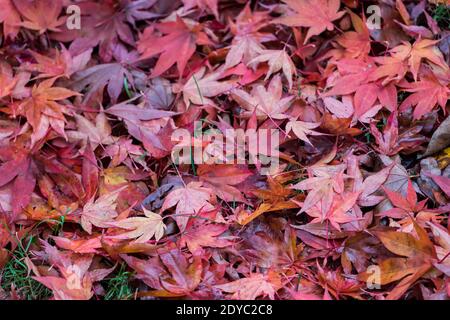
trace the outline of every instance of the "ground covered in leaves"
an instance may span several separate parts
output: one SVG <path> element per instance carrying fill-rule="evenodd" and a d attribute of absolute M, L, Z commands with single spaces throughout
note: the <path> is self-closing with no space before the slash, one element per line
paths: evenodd
<path fill-rule="evenodd" d="M 50 0 L 0 0 L 0 298 L 8 299 L 450 299 L 450 239 L 448 218 L 450 191 L 450 122 L 448 115 L 450 14 L 446 1 L 272 0 L 114 0 L 92 1 Z M 221 146 L 202 135 L 236 129 L 260 131 L 271 129 L 279 133 L 279 165 L 265 171 L 263 152 L 247 150 L 248 163 L 198 163 L 191 154 L 188 162 L 178 163 L 171 153 L 181 143 L 172 137 L 182 128 L 205 150 Z"/>

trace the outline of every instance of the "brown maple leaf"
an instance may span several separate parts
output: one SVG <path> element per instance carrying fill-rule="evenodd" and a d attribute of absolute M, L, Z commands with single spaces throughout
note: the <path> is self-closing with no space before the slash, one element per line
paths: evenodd
<path fill-rule="evenodd" d="M 50 127 L 63 137 L 67 137 L 64 131 L 65 121 L 64 113 L 67 113 L 66 107 L 58 102 L 57 101 L 81 94 L 61 87 L 53 87 L 54 80 L 56 79 L 52 78 L 41 82 L 40 84 L 33 86 L 30 97 L 22 101 L 18 107 L 18 113 L 26 117 L 28 122 L 33 129 L 33 133 L 31 137 L 32 145 L 45 136 Z"/>
<path fill-rule="evenodd" d="M 379 285 L 384 285 L 396 281 L 401 280 L 388 295 L 386 299 L 397 299 L 403 295 L 414 282 L 423 276 L 433 265 L 433 261 L 436 260 L 436 252 L 434 247 L 425 230 L 413 220 L 414 229 L 417 235 L 417 238 L 409 233 L 394 231 L 373 231 L 387 249 L 393 253 L 402 257 L 388 258 L 383 260 L 379 263 L 380 273 Z M 358 275 L 359 280 L 366 281 L 372 273 L 364 272 Z"/>

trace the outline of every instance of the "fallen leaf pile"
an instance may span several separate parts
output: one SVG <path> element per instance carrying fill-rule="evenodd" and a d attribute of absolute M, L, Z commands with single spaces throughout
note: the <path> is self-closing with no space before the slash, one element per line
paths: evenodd
<path fill-rule="evenodd" d="M 446 1 L 408 0 L 361 1 L 357 0 L 79 0 L 0 0 L 0 299 L 325 299 L 401 299 L 450 300 L 450 127 L 448 98 L 450 94 L 450 8 Z M 237 146 L 212 138 L 218 133 L 226 137 L 241 132 L 277 134 L 277 165 L 267 169 L 268 150 L 250 148 L 259 142 L 249 139 L 244 162 L 228 161 L 222 150 L 239 153 Z M 180 145 L 184 147 L 183 162 L 174 157 Z M 203 154 L 197 155 L 191 145 L 199 146 Z"/>

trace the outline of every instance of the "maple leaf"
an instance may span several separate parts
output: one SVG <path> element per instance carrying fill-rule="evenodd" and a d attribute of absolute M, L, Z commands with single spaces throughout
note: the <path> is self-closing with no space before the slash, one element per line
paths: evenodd
<path fill-rule="evenodd" d="M 237 218 L 238 223 L 244 226 L 248 224 L 263 214 L 270 211 L 270 210 L 273 206 L 272 204 L 268 203 L 261 203 L 255 210 L 251 212 L 244 210 L 239 211 Z M 279 209 L 283 209 L 285 208 L 281 208 Z"/>
<path fill-rule="evenodd" d="M 346 118 L 350 118 L 353 114 L 354 111 L 353 102 L 350 96 L 343 96 L 341 101 L 335 98 L 329 97 L 325 97 L 322 99 L 325 106 L 332 114 L 341 119 Z M 327 118 L 331 118 L 330 114 L 326 113 L 323 115 L 327 117 Z"/>
<path fill-rule="evenodd" d="M 300 212 L 305 212 L 311 208 L 319 202 L 321 202 L 321 208 L 323 212 L 328 212 L 332 205 L 334 191 L 339 192 L 343 192 L 343 172 L 344 168 L 341 164 L 337 166 L 330 166 L 314 168 L 310 168 L 311 175 L 315 175 L 292 186 L 293 189 L 304 190 L 309 190 L 308 194 L 304 202 Z"/>
<path fill-rule="evenodd" d="M 199 105 L 210 105 L 214 106 L 216 104 L 210 99 L 209 99 L 232 89 L 235 85 L 235 81 L 229 80 L 220 82 L 218 81 L 222 75 L 220 71 L 216 71 L 205 75 L 207 69 L 203 67 L 199 71 L 192 75 L 186 83 L 181 89 L 183 93 L 183 97 L 187 108 L 191 103 Z"/>
<path fill-rule="evenodd" d="M 163 158 L 170 154 L 174 144 L 171 138 L 174 130 L 174 125 L 170 120 L 164 119 L 152 122 L 146 123 L 139 121 L 130 120 L 124 119 L 129 133 L 134 138 L 142 142 L 145 149 L 150 155 L 156 158 Z"/>
<path fill-rule="evenodd" d="M 368 28 L 365 22 L 357 15 L 351 11 L 347 10 L 350 16 L 352 23 L 354 27 L 355 31 L 348 31 L 338 37 L 337 42 L 346 49 L 343 52 L 344 57 L 349 58 L 354 58 L 363 57 L 367 56 L 370 50 L 371 46 L 370 37 L 370 33 Z"/>
<path fill-rule="evenodd" d="M 117 102 L 116 101 L 123 89 L 125 78 L 129 83 L 133 83 L 133 78 L 128 70 L 120 63 L 110 63 L 108 64 L 103 64 L 95 65 L 87 69 L 78 72 L 74 75 L 72 85 L 71 83 L 71 88 L 79 92 L 87 87 L 87 91 L 84 97 L 84 101 L 87 101 L 96 94 L 103 94 L 105 87 L 113 103 Z"/>
<path fill-rule="evenodd" d="M 261 215 L 267 212 L 279 211 L 280 210 L 293 209 L 298 207 L 295 197 L 291 198 L 293 195 L 293 190 L 287 188 L 283 185 L 279 179 L 275 179 L 268 177 L 268 183 L 269 189 L 265 189 L 253 190 L 252 193 L 260 198 L 262 198 L 264 202 L 259 205 L 254 211 L 248 214 L 246 211 L 241 211 L 237 217 L 238 222 L 242 225 L 246 225 Z"/>
<path fill-rule="evenodd" d="M 339 231 L 341 231 L 340 224 L 351 222 L 357 220 L 352 216 L 347 214 L 356 204 L 356 202 L 360 194 L 358 191 L 353 193 L 343 194 L 338 195 L 334 194 L 332 200 L 330 207 L 328 210 L 321 207 L 322 202 L 318 202 L 315 206 L 307 210 L 303 210 L 310 216 L 314 218 L 310 223 L 322 223 L 327 219 L 331 224 L 334 227 Z"/>
<path fill-rule="evenodd" d="M 39 85 L 35 85 L 32 89 L 30 97 L 21 102 L 18 108 L 18 113 L 25 116 L 28 122 L 33 127 L 33 133 L 31 137 L 32 145 L 33 145 L 47 134 L 47 130 L 51 127 L 61 136 L 66 137 L 64 130 L 65 122 L 64 113 L 67 113 L 66 109 L 63 105 L 56 102 L 79 94 L 76 92 L 60 87 L 52 87 L 55 80 L 55 78 L 42 81 Z"/>
<path fill-rule="evenodd" d="M 118 239 L 136 239 L 135 242 L 140 243 L 144 243 L 155 237 L 156 242 L 160 240 L 164 234 L 166 227 L 161 216 L 151 211 L 147 210 L 144 207 L 143 209 L 145 217 L 134 217 L 128 218 L 110 223 L 111 226 L 122 229 L 131 230 L 131 231 L 119 234 L 120 235 L 111 236 L 111 238 Z"/>
<path fill-rule="evenodd" d="M 259 273 L 252 273 L 249 277 L 236 280 L 232 282 L 214 286 L 221 290 L 226 292 L 233 293 L 230 299 L 245 300 L 254 300 L 260 296 L 267 296 L 274 301 L 276 292 L 281 286 L 281 281 L 280 276 L 276 273 L 271 271 L 266 275 Z"/>
<path fill-rule="evenodd" d="M 0 99 L 8 96 L 12 98 L 21 100 L 29 97 L 31 92 L 31 88 L 24 86 L 29 82 L 30 78 L 30 73 L 19 71 L 14 77 L 10 66 L 5 63 L 0 63 L 0 87 L 3 89 L 0 89 Z M 6 112 L 10 113 L 15 107 L 11 106 L 12 107 L 3 109 L 11 109 Z"/>
<path fill-rule="evenodd" d="M 102 246 L 101 235 L 96 235 L 89 238 L 78 238 L 72 239 L 63 237 L 55 236 L 51 238 L 55 241 L 56 246 L 63 249 L 73 251 L 73 252 L 83 254 L 98 253 Z"/>
<path fill-rule="evenodd" d="M 370 263 L 370 255 L 377 246 L 379 246 L 379 241 L 374 237 L 366 233 L 359 233 L 355 235 L 348 238 L 345 242 L 342 256 L 341 257 L 341 262 L 344 272 L 351 272 L 353 266 L 360 273 L 365 271 L 369 267 Z"/>
<path fill-rule="evenodd" d="M 0 98 L 2 98 L 11 95 L 18 81 L 19 80 L 15 77 L 13 75 L 12 69 L 10 65 L 5 62 L 1 62 L 3 63 L 0 63 Z"/>
<path fill-rule="evenodd" d="M 154 0 L 40 0 L 0 0 L 0 112 L 0 240 L 0 268 L 17 265 L 17 255 L 24 249 L 23 264 L 34 278 L 53 292 L 51 299 L 110 299 L 114 291 L 111 285 L 124 278 L 131 280 L 116 298 L 134 297 L 156 299 L 396 299 L 446 299 L 450 272 L 450 238 L 447 219 L 450 193 L 448 131 L 447 101 L 449 94 L 449 40 L 440 15 L 443 1 L 384 1 L 380 4 L 383 29 L 369 30 L 373 17 L 366 16 L 364 0 L 287 0 L 283 1 L 201 0 L 162 1 Z M 247 151 L 215 138 L 244 130 L 270 135 L 285 134 L 275 147 L 254 149 L 258 142 L 253 135 L 246 140 Z M 183 152 L 187 164 L 172 167 L 171 153 L 194 142 L 203 147 L 207 158 L 202 165 Z M 0 274 L 0 297 L 19 300 L 30 296 L 30 288 L 9 286 L 8 273 Z M 229 162 L 226 154 L 243 152 L 252 165 Z M 279 164 L 266 169 L 266 158 L 280 146 Z M 208 132 L 202 141 L 196 134 L 198 120 Z M 364 288 L 379 275 L 381 289 Z M 192 139 L 180 139 L 179 130 L 194 132 Z M 113 263 L 123 264 L 113 272 Z"/>
<path fill-rule="evenodd" d="M 383 105 L 389 110 L 394 112 L 397 108 L 397 91 L 396 87 L 392 84 L 385 86 L 371 83 L 362 85 L 355 91 L 354 100 L 355 112 L 354 117 L 361 121 L 368 117 L 370 118 L 374 116 Z M 381 105 L 375 105 L 377 99 L 380 101 Z"/>
<path fill-rule="evenodd" d="M 270 16 L 268 11 L 254 11 L 252 12 L 250 3 L 246 3 L 245 7 L 242 10 L 236 17 L 235 21 L 229 20 L 230 28 L 231 32 L 238 38 L 246 35 L 251 36 L 258 40 L 262 42 L 272 40 L 276 38 L 272 34 L 259 32 L 262 28 L 266 27 L 269 23 Z"/>
<path fill-rule="evenodd" d="M 22 66 L 23 69 L 27 71 L 41 73 L 37 78 L 42 78 L 65 77 L 69 78 L 72 74 L 85 68 L 91 57 L 92 50 L 88 50 L 74 57 L 63 45 L 61 50 L 55 49 L 55 54 L 51 57 L 46 56 L 34 51 L 30 52 L 33 57 L 36 61 L 36 63 L 27 63 Z"/>
<path fill-rule="evenodd" d="M 0 159 L 4 161 L 0 167 L 0 188 L 13 181 L 11 193 L 12 209 L 15 218 L 29 203 L 36 184 L 35 172 L 36 170 L 35 166 L 25 145 L 19 140 L 16 143 L 0 147 Z"/>
<path fill-rule="evenodd" d="M 187 11 L 195 7 L 197 7 L 202 10 L 204 10 L 207 8 L 213 13 L 217 20 L 219 19 L 218 6 L 218 0 L 182 0 L 182 1 L 184 5 L 184 9 Z"/>
<path fill-rule="evenodd" d="M 213 189 L 219 198 L 230 202 L 234 201 L 241 202 L 246 202 L 242 195 L 241 191 L 236 187 L 252 175 L 251 171 L 245 168 L 241 168 L 233 165 L 220 164 L 218 165 L 198 165 L 197 173 L 204 186 Z"/>
<path fill-rule="evenodd" d="M 130 134 L 136 139 L 142 142 L 147 151 L 154 157 L 164 157 L 169 154 L 174 144 L 173 143 L 171 137 L 174 127 L 172 122 L 165 119 L 175 115 L 176 113 L 169 111 L 153 109 L 148 107 L 138 106 L 124 102 L 108 108 L 105 112 L 116 116 L 123 119 Z M 151 120 L 159 120 L 157 121 L 149 121 Z"/>
<path fill-rule="evenodd" d="M 266 76 L 265 81 L 269 79 L 272 74 L 282 70 L 284 75 L 288 81 L 289 85 L 289 89 L 291 89 L 293 85 L 293 77 L 296 73 L 296 69 L 291 59 L 285 50 L 265 50 L 260 52 L 257 57 L 248 62 L 248 65 L 257 65 L 262 62 L 268 62 L 269 69 Z"/>
<path fill-rule="evenodd" d="M 158 250 L 159 257 L 155 259 L 150 258 L 148 261 L 145 261 L 131 257 L 121 256 L 131 267 L 137 271 L 137 277 L 141 279 L 152 288 L 157 289 L 153 291 L 147 292 L 148 295 L 158 297 L 178 297 L 188 295 L 197 288 L 201 281 L 201 276 L 203 270 L 201 256 L 194 256 L 190 264 L 187 258 L 175 245 L 170 245 L 165 248 Z"/>
<path fill-rule="evenodd" d="M 398 121 L 396 113 L 392 113 L 389 117 L 386 125 L 383 130 L 383 134 L 381 133 L 373 122 L 370 125 L 370 130 L 376 141 L 379 147 L 375 147 L 377 151 L 383 154 L 387 155 L 391 155 L 395 154 L 403 148 L 398 144 Z"/>
<path fill-rule="evenodd" d="M 439 40 L 420 39 L 412 45 L 408 42 L 404 42 L 404 43 L 392 49 L 397 56 L 401 56 L 403 59 L 408 61 L 408 65 L 413 76 L 415 81 L 417 81 L 419 69 L 421 64 L 422 60 L 426 59 L 427 61 L 431 62 L 446 71 L 449 69 L 447 64 L 446 64 L 441 52 L 439 50 L 435 45 Z"/>
<path fill-rule="evenodd" d="M 403 111 L 413 106 L 415 106 L 413 115 L 415 119 L 419 119 L 431 111 L 438 103 L 444 110 L 450 91 L 447 84 L 443 83 L 431 72 L 428 72 L 421 77 L 420 81 L 409 83 L 403 83 L 402 87 L 405 91 L 413 93 L 405 99 L 400 106 L 398 110 Z"/>
<path fill-rule="evenodd" d="M 268 185 L 269 189 L 261 189 L 253 190 L 252 193 L 262 199 L 267 203 L 271 203 L 276 206 L 280 203 L 286 202 L 293 195 L 293 190 L 282 184 L 289 180 L 289 174 L 286 178 L 278 177 L 273 178 L 269 176 L 267 180 Z"/>
<path fill-rule="evenodd" d="M 147 285 L 151 288 L 159 290 L 164 290 L 160 282 L 160 276 L 166 277 L 167 273 L 158 256 L 150 257 L 145 260 L 139 259 L 132 256 L 128 256 L 124 254 L 119 255 L 136 273 L 135 277 L 143 281 Z"/>
<path fill-rule="evenodd" d="M 228 230 L 228 226 L 224 224 L 202 223 L 193 223 L 190 227 L 188 226 L 180 239 L 180 243 L 182 246 L 186 245 L 191 253 L 197 253 L 203 252 L 202 247 L 220 248 L 224 248 L 234 243 L 225 238 L 218 237 L 227 230 Z"/>
<path fill-rule="evenodd" d="M 262 43 L 276 39 L 273 34 L 260 32 L 261 29 L 269 24 L 269 13 L 265 11 L 251 11 L 250 3 L 247 3 L 242 11 L 236 17 L 235 21 L 229 20 L 230 30 L 235 36 L 232 41 L 231 45 L 227 54 L 224 67 L 226 69 L 233 67 L 241 63 L 247 64 L 251 60 L 256 57 L 265 49 Z"/>
<path fill-rule="evenodd" d="M 276 221 L 269 218 L 261 218 L 250 225 L 239 235 L 242 239 L 242 249 L 243 257 L 258 268 L 277 270 L 281 269 L 288 270 L 300 256 L 302 249 L 296 246 L 295 241 L 297 237 L 297 233 L 293 228 L 288 227 L 283 231 L 271 224 Z"/>
<path fill-rule="evenodd" d="M 85 196 L 84 188 L 80 180 L 78 175 L 69 167 L 65 165 L 59 161 L 55 157 L 49 156 L 44 156 L 40 154 L 35 154 L 33 158 L 39 166 L 43 167 L 46 173 L 50 175 L 52 180 L 58 185 L 58 189 L 71 198 L 74 197 L 79 200 L 82 200 Z"/>
<path fill-rule="evenodd" d="M 381 159 L 384 165 L 392 165 L 392 168 L 383 186 L 389 189 L 389 190 L 401 193 L 405 197 L 407 192 L 407 187 L 409 179 L 409 175 L 407 171 L 401 164 L 399 158 L 392 159 L 384 155 L 380 155 L 380 159 Z"/>
<path fill-rule="evenodd" d="M 436 268 L 444 273 L 449 277 L 450 269 L 450 261 L 449 257 L 450 247 L 450 232 L 440 225 L 432 222 L 427 223 L 430 227 L 433 234 L 436 245 L 435 248 L 438 261 L 433 263 Z"/>
<path fill-rule="evenodd" d="M 341 296 L 349 296 L 353 298 L 359 299 L 361 298 L 360 293 L 361 285 L 358 281 L 353 279 L 349 279 L 343 276 L 342 270 L 330 270 L 324 269 L 318 266 L 319 271 L 318 274 L 320 283 L 337 299 Z"/>
<path fill-rule="evenodd" d="M 20 15 L 17 11 L 12 1 L 13 0 L 0 0 L 0 6 L 2 9 L 0 12 L 0 23 L 3 23 L 3 32 L 6 37 L 13 39 L 16 37 L 19 31 L 20 27 L 21 20 L 20 19 Z"/>
<path fill-rule="evenodd" d="M 408 71 L 408 66 L 407 62 L 401 54 L 397 53 L 395 48 L 390 51 L 392 56 L 378 57 L 374 57 L 374 60 L 378 65 L 369 76 L 369 81 L 376 81 L 383 78 L 382 85 L 386 85 L 388 83 L 392 81 L 399 81 L 403 79 Z"/>
<path fill-rule="evenodd" d="M 115 266 L 108 269 L 97 269 L 89 272 L 89 268 L 93 261 L 93 255 L 76 256 L 72 257 L 64 253 L 59 252 L 56 248 L 44 242 L 44 249 L 50 263 L 58 269 L 60 276 L 50 275 L 41 275 L 37 268 L 33 264 L 32 270 L 38 275 L 31 278 L 38 281 L 47 287 L 52 290 L 54 300 L 89 300 L 94 294 L 93 287 L 93 283 L 103 279 L 115 269 Z"/>
<path fill-rule="evenodd" d="M 418 212 L 422 210 L 425 206 L 426 200 L 418 202 L 416 192 L 410 180 L 408 180 L 407 192 L 405 197 L 399 192 L 392 191 L 386 188 L 382 188 L 391 202 L 396 208 L 391 209 L 380 213 L 382 216 L 386 216 L 394 218 L 403 218 L 407 216 L 411 213 Z"/>
<path fill-rule="evenodd" d="M 105 194 L 101 196 L 96 200 L 92 198 L 85 204 L 81 213 L 81 225 L 85 231 L 91 234 L 92 232 L 92 225 L 100 228 L 108 228 L 113 221 L 118 215 L 116 209 L 117 204 L 116 202 L 120 192 L 126 188 L 125 186 L 112 192 Z"/>
<path fill-rule="evenodd" d="M 406 292 L 409 287 L 418 279 L 424 275 L 432 266 L 432 261 L 436 259 L 436 253 L 434 247 L 425 230 L 413 221 L 415 231 L 419 237 L 417 238 L 408 233 L 393 231 L 374 231 L 374 233 L 388 250 L 395 254 L 407 258 L 389 258 L 382 260 L 378 266 L 380 267 L 380 285 L 387 284 L 396 281 L 401 280 L 392 291 L 388 294 L 387 299 L 397 299 Z M 359 280 L 367 279 L 368 273 L 365 272 L 358 275 Z"/>
<path fill-rule="evenodd" d="M 244 36 L 235 38 L 233 42 L 227 55 L 224 67 L 226 70 L 237 65 L 242 62 L 246 65 L 264 51 L 263 47 L 256 39 L 251 36 Z"/>
<path fill-rule="evenodd" d="M 95 156 L 94 152 L 89 144 L 83 153 L 82 172 L 82 181 L 85 192 L 85 199 L 90 199 L 95 196 L 98 186 L 98 182 L 99 170 L 97 164 L 97 160 Z"/>
<path fill-rule="evenodd" d="M 446 195 L 450 197 L 450 179 L 449 177 L 441 176 L 430 174 L 425 174 L 430 177 L 431 177 L 436 184 L 443 190 Z"/>
<path fill-rule="evenodd" d="M 397 90 L 394 84 L 382 82 L 371 82 L 384 76 L 384 74 L 375 77 L 374 75 L 379 69 L 376 67 L 372 58 L 365 58 L 365 60 L 359 59 L 341 59 L 337 64 L 340 76 L 331 83 L 332 89 L 322 95 L 326 98 L 337 95 L 346 95 L 354 93 L 353 106 L 354 104 L 354 117 L 361 121 L 366 121 L 363 119 L 373 117 L 383 105 L 389 110 L 394 112 L 397 108 Z M 337 108 L 335 101 L 332 105 L 328 99 L 328 104 L 332 107 Z M 375 105 L 377 99 L 381 105 Z M 341 103 L 339 106 L 343 106 Z"/>
<path fill-rule="evenodd" d="M 345 14 L 344 10 L 339 12 L 340 2 L 339 0 L 283 0 L 287 5 L 295 11 L 295 14 L 290 14 L 274 20 L 274 23 L 280 23 L 288 26 L 305 27 L 309 27 L 304 43 L 308 41 L 310 37 L 317 35 L 326 30 L 332 31 L 334 28 L 332 21 L 339 19 Z"/>
<path fill-rule="evenodd" d="M 144 14 L 139 14 L 139 8 L 143 9 L 151 7 L 154 3 L 152 0 L 145 3 L 139 2 L 129 3 L 129 1 L 119 1 L 121 2 L 107 1 L 96 2 L 92 1 L 83 1 L 76 4 L 80 7 L 81 16 L 80 24 L 82 28 L 69 30 L 65 24 L 60 32 L 51 34 L 52 39 L 63 42 L 67 42 L 71 41 L 69 48 L 72 54 L 77 55 L 85 51 L 93 48 L 99 45 L 99 54 L 103 62 L 109 62 L 112 60 L 114 53 L 122 42 L 132 47 L 135 47 L 135 39 L 128 22 L 148 18 L 150 13 Z"/>
<path fill-rule="evenodd" d="M 232 98 L 246 110 L 242 114 L 243 117 L 250 117 L 255 111 L 257 119 L 265 119 L 268 117 L 275 119 L 284 119 L 288 117 L 285 113 L 290 106 L 293 98 L 293 96 L 289 96 L 282 98 L 282 85 L 280 75 L 275 75 L 269 84 L 267 89 L 262 85 L 257 85 L 250 94 L 241 89 L 232 89 L 231 94 Z"/>
<path fill-rule="evenodd" d="M 358 161 L 354 155 L 352 155 L 347 158 L 347 174 L 354 179 L 352 191 L 355 192 L 361 192 L 358 201 L 358 205 L 363 206 L 372 206 L 377 204 L 385 198 L 379 194 L 378 196 L 379 191 L 388 178 L 391 171 L 393 167 L 393 163 L 387 166 L 381 170 L 374 174 L 368 176 L 364 179 L 358 165 Z"/>
<path fill-rule="evenodd" d="M 165 117 L 170 117 L 176 115 L 177 113 L 170 111 L 160 110 L 140 105 L 138 106 L 124 102 L 112 106 L 105 110 L 105 112 L 127 120 L 132 121 L 146 121 L 158 119 Z"/>
<path fill-rule="evenodd" d="M 56 32 L 60 31 L 59 27 L 65 22 L 65 17 L 58 18 L 62 9 L 62 0 L 41 0 L 37 1 L 19 0 L 12 0 L 19 13 L 26 19 L 26 20 L 20 24 L 25 28 L 38 31 L 41 35 L 48 30 Z"/>
<path fill-rule="evenodd" d="M 113 144 L 117 139 L 111 135 L 111 128 L 104 112 L 99 112 L 95 118 L 95 124 L 90 121 L 84 117 L 80 115 L 76 114 L 74 115 L 78 130 L 67 131 L 67 136 L 70 142 L 77 142 L 81 141 L 82 145 L 81 152 L 85 148 L 88 142 L 94 151 L 99 145 L 106 146 Z"/>
<path fill-rule="evenodd" d="M 144 32 L 140 37 L 137 43 L 138 50 L 141 54 L 141 59 L 145 59 L 161 54 L 152 72 L 151 77 L 157 77 L 163 73 L 176 63 L 179 75 L 181 77 L 188 61 L 194 53 L 196 48 L 196 44 L 205 45 L 212 44 L 206 34 L 197 27 L 191 30 L 182 19 L 177 16 L 176 22 L 166 22 L 158 24 L 156 28 L 165 35 L 161 37 L 156 36 L 154 31 L 154 26 L 147 27 Z"/>
<path fill-rule="evenodd" d="M 134 161 L 143 164 L 140 160 L 143 157 L 144 153 L 143 149 L 139 146 L 134 144 L 132 139 L 127 139 L 124 137 L 120 137 L 118 141 L 106 147 L 104 151 L 104 155 L 111 158 L 111 166 L 116 167 L 123 163 L 131 168 L 133 166 L 130 162 Z"/>
<path fill-rule="evenodd" d="M 174 217 L 180 230 L 184 231 L 189 220 L 189 217 L 198 214 L 202 211 L 209 211 L 214 208 L 210 202 L 213 197 L 213 192 L 211 189 L 203 187 L 201 182 L 191 182 L 183 187 L 171 191 L 167 196 L 162 206 L 161 211 L 162 212 L 176 205 L 176 216 Z"/>
<path fill-rule="evenodd" d="M 356 136 L 361 134 L 361 130 L 357 128 L 351 128 L 352 119 L 350 118 L 341 117 L 337 118 L 332 115 L 326 112 L 323 116 L 321 127 L 330 133 L 336 135 L 345 135 Z"/>
<path fill-rule="evenodd" d="M 294 120 L 290 121 L 286 124 L 286 132 L 288 133 L 292 130 L 297 137 L 301 140 L 311 145 L 312 147 L 312 144 L 308 138 L 307 135 L 312 135 L 316 136 L 319 135 L 323 135 L 323 133 L 321 133 L 311 130 L 320 126 L 320 123 L 315 123 L 299 121 L 292 121 Z"/>
<path fill-rule="evenodd" d="M 146 101 L 148 105 L 154 108 L 164 110 L 168 110 L 174 101 L 174 97 L 172 91 L 172 84 L 167 80 L 159 77 L 151 80 L 151 84 L 145 92 L 144 91 Z"/>
<path fill-rule="evenodd" d="M 328 86 L 332 86 L 333 88 L 327 92 L 322 95 L 325 97 L 340 95 L 346 95 L 350 94 L 354 92 L 363 84 L 367 83 L 371 74 L 376 70 L 376 65 L 371 57 L 363 59 L 351 59 L 347 58 L 341 59 L 335 63 L 338 69 L 338 74 L 341 76 L 336 79 L 333 79 L 333 82 Z"/>

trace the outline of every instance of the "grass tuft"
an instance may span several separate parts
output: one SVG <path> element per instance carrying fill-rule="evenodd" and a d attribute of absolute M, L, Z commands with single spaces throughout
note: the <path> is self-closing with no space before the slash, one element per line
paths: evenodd
<path fill-rule="evenodd" d="M 30 246 L 34 242 L 34 237 L 30 237 L 25 247 L 20 242 L 16 249 L 11 255 L 11 259 L 7 262 L 4 268 L 0 272 L 0 277 L 1 281 L 0 284 L 1 288 L 7 292 L 13 287 L 17 290 L 19 296 L 27 300 L 43 300 L 52 296 L 52 292 L 43 285 L 29 276 L 29 272 L 26 264 L 25 263 L 25 258 L 27 257 Z"/>
<path fill-rule="evenodd" d="M 105 279 L 105 283 L 106 293 L 104 297 L 105 300 L 129 300 L 133 298 L 134 291 L 130 285 L 130 281 L 134 273 L 127 271 L 126 265 L 122 263 L 120 266 L 119 271 L 113 277 Z"/>
<path fill-rule="evenodd" d="M 439 27 L 446 29 L 450 29 L 450 6 L 448 5 L 442 4 L 438 4 L 434 10 L 433 17 L 434 20 L 438 23 Z"/>

